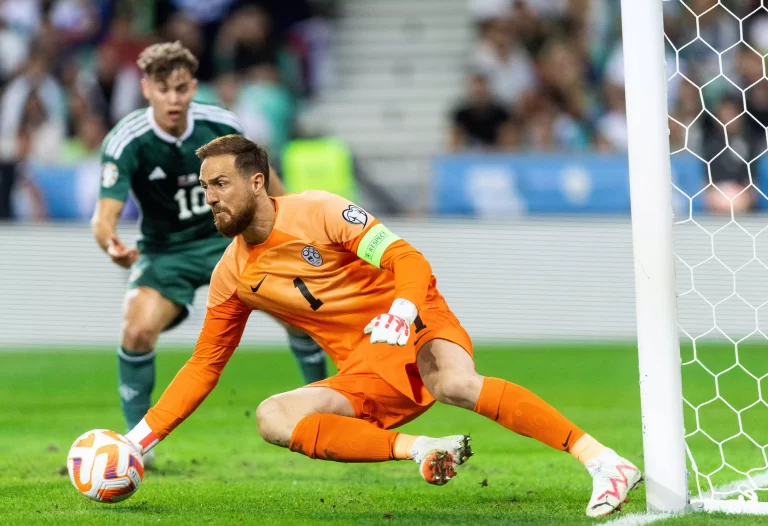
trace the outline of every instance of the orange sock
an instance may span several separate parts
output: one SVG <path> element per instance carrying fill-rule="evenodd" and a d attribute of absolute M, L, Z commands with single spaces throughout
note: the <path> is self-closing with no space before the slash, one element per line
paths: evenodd
<path fill-rule="evenodd" d="M 568 451 L 585 433 L 543 400 L 525 388 L 501 379 L 486 377 L 474 411 L 490 419 L 519 434 L 533 438 L 556 449 Z"/>
<path fill-rule="evenodd" d="M 395 443 L 399 433 L 378 428 L 370 423 L 350 417 L 328 414 L 315 414 L 303 418 L 294 429 L 289 447 L 291 451 L 300 453 L 314 459 L 331 460 L 341 462 L 378 462 L 396 459 L 395 450 Z"/>

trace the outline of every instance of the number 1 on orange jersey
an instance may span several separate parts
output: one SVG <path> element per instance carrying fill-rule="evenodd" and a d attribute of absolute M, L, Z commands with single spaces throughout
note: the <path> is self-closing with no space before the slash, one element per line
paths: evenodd
<path fill-rule="evenodd" d="M 301 278 L 295 278 L 293 283 L 295 288 L 298 288 L 303 296 L 308 302 L 313 311 L 317 311 L 323 304 L 322 300 L 315 298 L 309 290 L 306 285 Z"/>

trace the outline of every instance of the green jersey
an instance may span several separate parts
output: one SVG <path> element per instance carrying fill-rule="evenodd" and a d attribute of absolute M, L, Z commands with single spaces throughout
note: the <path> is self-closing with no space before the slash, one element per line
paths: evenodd
<path fill-rule="evenodd" d="M 205 200 L 205 191 L 199 184 L 200 161 L 194 151 L 217 137 L 234 133 L 242 135 L 242 129 L 233 113 L 214 105 L 192 103 L 187 114 L 187 129 L 181 137 L 175 137 L 162 130 L 156 123 L 151 108 L 136 110 L 121 120 L 104 139 L 101 152 L 102 174 L 100 197 L 125 201 L 130 190 L 141 209 L 141 239 L 138 246 L 141 251 L 162 251 L 205 238 L 221 238 L 214 224 L 210 209 Z"/>

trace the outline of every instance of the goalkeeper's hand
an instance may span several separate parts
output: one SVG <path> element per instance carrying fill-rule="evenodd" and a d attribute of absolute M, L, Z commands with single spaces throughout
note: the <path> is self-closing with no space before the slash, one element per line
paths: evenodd
<path fill-rule="evenodd" d="M 410 335 L 410 326 L 414 321 L 418 313 L 416 306 L 411 302 L 405 299 L 396 299 L 393 303 L 388 313 L 376 316 L 364 329 L 364 333 L 372 335 L 370 339 L 371 343 L 381 343 L 385 342 L 390 345 L 395 345 L 402 346 L 406 345 Z"/>
<path fill-rule="evenodd" d="M 160 441 L 143 418 L 132 430 L 125 434 L 125 436 L 134 446 L 143 457 L 145 455 Z"/>

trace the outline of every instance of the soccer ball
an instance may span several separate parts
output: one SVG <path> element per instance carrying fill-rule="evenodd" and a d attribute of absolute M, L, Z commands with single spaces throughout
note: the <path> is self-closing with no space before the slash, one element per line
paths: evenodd
<path fill-rule="evenodd" d="M 128 499 L 139 487 L 143 478 L 144 467 L 140 454 L 127 438 L 120 434 L 110 430 L 96 429 L 87 432 L 77 438 L 68 453 L 67 466 L 71 482 L 80 493 L 92 500 L 107 503 L 113 503 Z"/>

